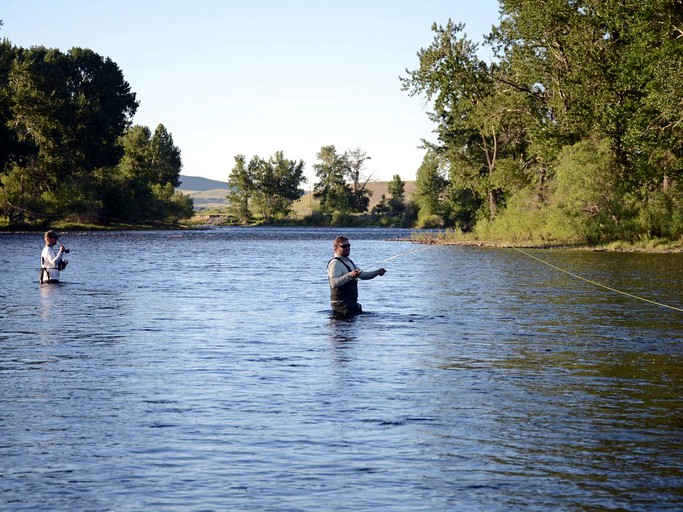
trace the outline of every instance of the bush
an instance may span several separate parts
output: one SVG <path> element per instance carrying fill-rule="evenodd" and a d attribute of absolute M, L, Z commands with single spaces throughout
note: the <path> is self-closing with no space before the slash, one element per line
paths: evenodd
<path fill-rule="evenodd" d="M 345 212 L 336 211 L 332 214 L 331 225 L 335 226 L 350 227 L 356 226 L 357 222 L 357 217 Z"/>
<path fill-rule="evenodd" d="M 643 206 L 639 211 L 636 221 L 638 231 L 650 237 L 660 237 L 674 240 L 683 237 L 683 192 L 675 184 L 665 189 L 659 189 L 646 193 Z"/>
<path fill-rule="evenodd" d="M 420 229 L 431 229 L 440 228 L 444 227 L 444 219 L 440 216 L 435 214 L 431 214 L 423 215 L 419 214 L 418 217 L 416 227 Z"/>

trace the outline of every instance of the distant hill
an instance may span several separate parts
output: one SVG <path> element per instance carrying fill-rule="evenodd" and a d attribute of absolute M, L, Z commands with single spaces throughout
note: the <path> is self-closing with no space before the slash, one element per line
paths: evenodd
<path fill-rule="evenodd" d="M 180 175 L 181 184 L 177 190 L 193 199 L 195 210 L 215 209 L 219 210 L 226 208 L 228 203 L 226 197 L 228 193 L 228 183 L 199 177 L 184 176 Z M 298 201 L 293 204 L 293 209 L 296 214 L 301 216 L 309 214 L 313 208 L 317 206 L 317 201 L 312 198 L 310 190 Z M 380 201 L 382 193 L 388 196 L 388 182 L 368 182 L 367 187 L 374 194 L 370 197 L 369 210 Z M 409 181 L 405 183 L 406 200 L 411 197 L 415 189 L 415 181 Z"/>
<path fill-rule="evenodd" d="M 180 174 L 179 179 L 181 183 L 177 190 L 187 196 L 191 197 L 193 200 L 195 211 L 207 209 L 219 209 L 227 207 L 226 197 L 228 193 L 228 183 L 201 177 L 184 176 Z"/>
<path fill-rule="evenodd" d="M 181 184 L 177 189 L 182 192 L 187 191 L 207 191 L 215 189 L 223 189 L 227 191 L 228 184 L 225 182 L 200 177 L 186 176 L 180 175 L 179 177 Z"/>

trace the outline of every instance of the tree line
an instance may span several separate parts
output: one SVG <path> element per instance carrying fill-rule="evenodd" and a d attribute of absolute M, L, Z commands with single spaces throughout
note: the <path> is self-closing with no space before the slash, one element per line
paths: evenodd
<path fill-rule="evenodd" d="M 479 46 L 466 37 L 463 25 L 449 20 L 445 26 L 433 24 L 434 42 L 418 51 L 419 66 L 401 78 L 403 89 L 412 95 L 424 95 L 431 103 L 430 118 L 435 122 L 437 142 L 424 142 L 426 154 L 416 176 L 418 225 L 427 227 L 448 226 L 490 237 L 591 242 L 658 237 L 676 240 L 683 236 L 683 192 L 680 181 L 683 164 L 683 74 L 683 2 L 679 0 L 500 0 L 500 23 L 485 37 L 495 56 L 490 64 L 478 57 Z"/>
<path fill-rule="evenodd" d="M 323 146 L 317 154 L 317 161 L 313 166 L 317 180 L 312 191 L 318 205 L 317 211 L 303 221 L 310 224 L 346 224 L 353 223 L 352 215 L 369 214 L 377 218 L 382 217 L 384 224 L 409 225 L 413 221 L 404 215 L 407 210 L 405 194 L 405 184 L 398 175 L 394 175 L 388 189 L 391 198 L 382 197 L 379 203 L 369 212 L 369 205 L 372 192 L 366 187 L 371 178 L 366 172 L 366 161 L 372 158 L 360 148 L 339 153 L 334 145 Z M 228 177 L 229 192 L 228 197 L 232 214 L 241 224 L 258 221 L 269 222 L 285 219 L 292 211 L 292 204 L 306 194 L 302 186 L 307 180 L 304 173 L 305 163 L 301 160 L 295 161 L 285 158 L 281 150 L 267 160 L 254 155 L 248 163 L 244 155 L 235 155 L 235 164 Z"/>
<path fill-rule="evenodd" d="M 73 48 L 67 52 L 38 46 L 27 49 L 14 46 L 6 39 L 0 43 L 0 209 L 9 224 L 41 225 L 61 220 L 102 224 L 119 223 L 167 223 L 192 216 L 192 200 L 175 191 L 182 165 L 180 151 L 165 127 L 159 123 L 153 134 L 149 128 L 131 124 L 139 103 L 120 70 L 112 60 L 87 49 Z"/>

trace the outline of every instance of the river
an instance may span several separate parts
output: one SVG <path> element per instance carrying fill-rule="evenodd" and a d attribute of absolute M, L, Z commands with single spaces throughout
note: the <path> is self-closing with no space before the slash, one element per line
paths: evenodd
<path fill-rule="evenodd" d="M 4 269 L 0 305 L 0 510 L 89 511 L 185 510 L 314 511 L 681 510 L 683 496 L 683 255 L 499 249 L 416 245 L 393 239 L 410 236 L 408 230 L 236 227 L 197 231 L 131 232 L 71 232 L 63 236 L 70 262 L 60 285 L 37 285 L 42 233 L 0 234 L 0 261 Z M 331 255 L 333 238 L 341 232 L 352 240 L 351 258 L 362 268 L 386 267 L 387 275 L 358 284 L 365 315 L 344 321 L 331 316 L 325 266 Z"/>

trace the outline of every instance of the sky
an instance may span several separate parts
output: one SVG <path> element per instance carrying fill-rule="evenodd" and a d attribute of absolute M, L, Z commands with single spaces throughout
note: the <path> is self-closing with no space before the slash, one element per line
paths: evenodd
<path fill-rule="evenodd" d="M 349 0 L 332 2 L 323 0 L 183 0 L 99 0 L 91 2 L 64 0 L 0 0 L 0 36 L 21 47 L 44 46 L 65 52 L 74 47 L 88 48 L 116 62 L 140 104 L 132 123 L 150 127 L 151 131 L 163 123 L 182 152 L 182 174 L 226 181 L 238 154 L 268 158 L 281 149 L 287 159 L 305 161 L 309 188 L 315 182 L 313 165 L 322 146 L 334 145 L 339 153 L 360 148 L 369 155 L 364 174 L 378 181 L 389 181 L 396 173 L 405 181 L 413 180 L 425 154 L 420 141 L 435 139 L 426 99 L 403 92 L 399 77 L 419 67 L 417 52 L 433 43 L 432 24 L 446 25 L 448 19 L 465 24 L 466 37 L 478 43 L 499 20 L 497 0 Z M 481 51 L 482 58 L 488 59 L 486 48 Z"/>

